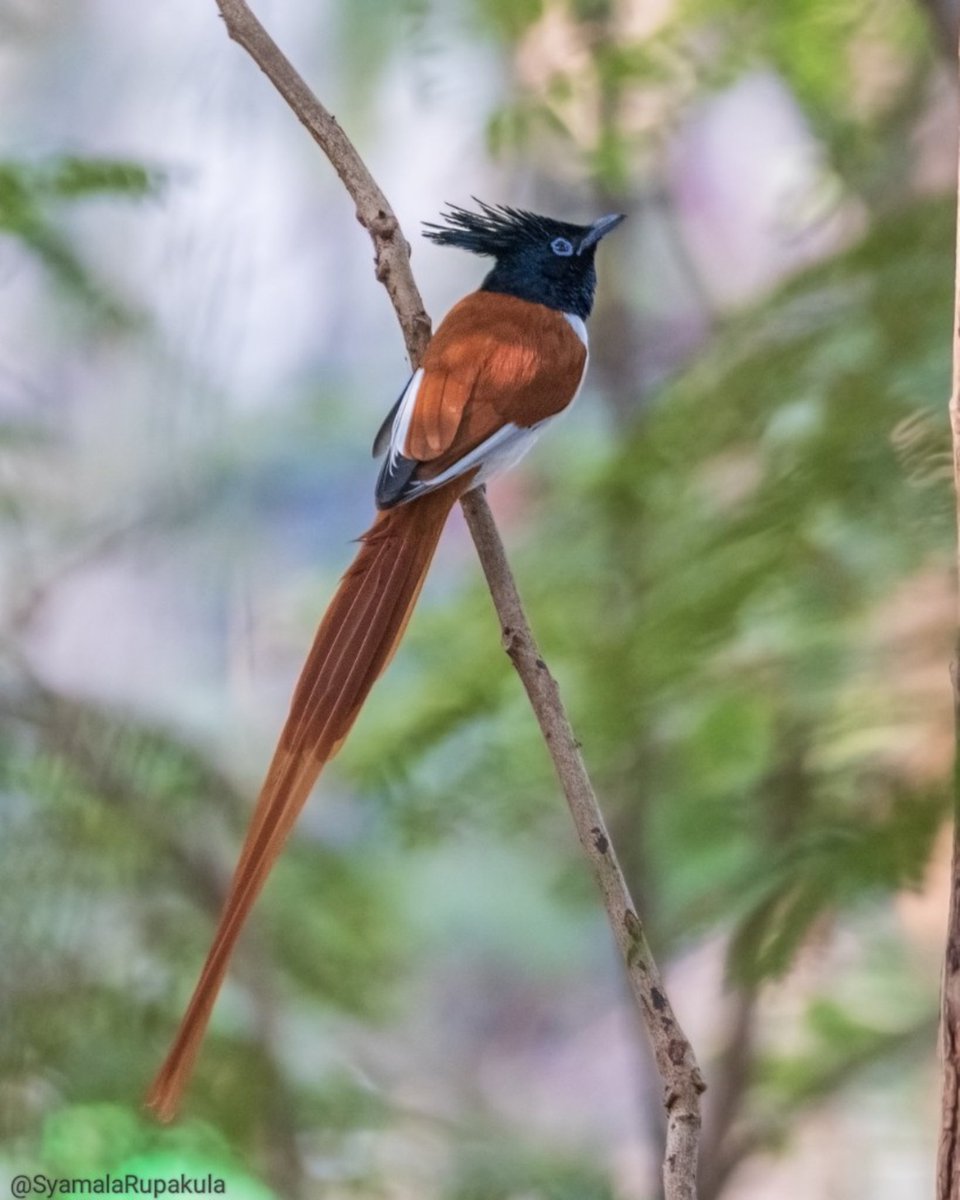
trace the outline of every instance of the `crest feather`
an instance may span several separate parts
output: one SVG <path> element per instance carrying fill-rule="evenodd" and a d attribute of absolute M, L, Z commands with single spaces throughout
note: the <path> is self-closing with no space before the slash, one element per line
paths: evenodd
<path fill-rule="evenodd" d="M 524 210 L 502 205 L 490 205 L 472 196 L 480 211 L 476 212 L 450 203 L 441 217 L 442 223 L 423 222 L 425 237 L 440 245 L 455 246 L 479 255 L 498 257 L 518 248 L 524 243 L 538 243 L 555 236 L 579 237 L 587 231 L 582 227 L 565 223 Z"/>

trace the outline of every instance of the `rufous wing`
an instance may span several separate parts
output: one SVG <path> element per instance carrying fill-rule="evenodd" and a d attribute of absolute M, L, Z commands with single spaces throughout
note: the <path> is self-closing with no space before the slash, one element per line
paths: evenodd
<path fill-rule="evenodd" d="M 458 464 L 476 465 L 470 456 L 507 425 L 528 429 L 566 409 L 577 392 L 586 364 L 586 347 L 562 312 L 498 293 L 480 291 L 467 296 L 454 307 L 437 330 L 423 359 L 421 377 L 397 413 L 390 452 L 395 483 L 390 503 L 421 493 L 429 482 L 441 475 L 447 480 Z"/>

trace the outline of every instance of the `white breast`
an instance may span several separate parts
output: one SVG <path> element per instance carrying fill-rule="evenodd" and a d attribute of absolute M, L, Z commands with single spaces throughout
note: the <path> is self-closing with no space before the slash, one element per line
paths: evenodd
<path fill-rule="evenodd" d="M 588 347 L 588 338 L 586 326 L 582 318 L 575 314 L 569 313 L 564 313 L 564 316 L 571 326 L 585 347 Z"/>

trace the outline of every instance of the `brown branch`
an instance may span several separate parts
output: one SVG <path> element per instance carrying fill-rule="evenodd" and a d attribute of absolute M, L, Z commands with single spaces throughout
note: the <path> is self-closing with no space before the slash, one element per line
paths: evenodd
<path fill-rule="evenodd" d="M 245 49 L 264 72 L 328 158 L 355 204 L 357 219 L 369 234 L 374 245 L 376 277 L 385 287 L 395 310 L 412 364 L 417 365 L 430 338 L 431 324 L 410 267 L 410 250 L 391 207 L 356 150 L 333 115 L 321 104 L 243 0 L 215 0 L 224 20 L 229 36 Z"/>
<path fill-rule="evenodd" d="M 663 1088 L 668 1125 L 663 1170 L 665 1200 L 695 1200 L 700 1120 L 699 1097 L 705 1087 L 691 1046 L 674 1015 L 640 920 L 621 872 L 613 846 L 555 682 L 541 656 L 531 632 L 494 521 L 481 489 L 466 495 L 461 503 L 501 622 L 504 645 L 528 695 L 569 806 L 580 841 L 592 869 L 648 1035 Z M 242 0 L 215 0 L 231 35 L 261 67 L 326 154 L 356 204 L 358 221 L 369 231 L 376 251 L 377 277 L 389 291 L 413 366 L 417 366 L 429 336 L 430 324 L 410 268 L 409 249 L 390 206 L 343 130 L 322 106 Z"/>
<path fill-rule="evenodd" d="M 940 1130 L 937 1169 L 937 1200 L 960 1200 L 960 614 L 958 614 L 958 641 L 951 669 L 954 703 L 955 734 L 954 777 L 953 784 L 954 824 L 947 934 L 942 984 L 940 1034 L 943 1076 Z M 953 364 L 949 413 L 952 437 L 958 533 L 960 535 L 960 176 L 958 176 L 958 214 L 955 279 L 955 302 L 953 318 Z M 960 541 L 958 541 L 958 576 L 960 576 Z"/>
<path fill-rule="evenodd" d="M 937 1170 L 937 1200 L 960 1200 L 960 682 L 958 678 L 960 647 L 958 643 L 951 669 L 954 703 L 955 737 L 954 782 L 954 821 L 947 933 L 942 983 L 940 1027 L 940 1041 L 943 1076 Z M 953 431 L 957 494 L 960 500 L 960 405 L 956 382 L 950 402 L 951 427 Z M 955 342 L 960 342 L 955 316 Z M 960 317 L 960 290 L 958 290 L 958 317 Z"/>

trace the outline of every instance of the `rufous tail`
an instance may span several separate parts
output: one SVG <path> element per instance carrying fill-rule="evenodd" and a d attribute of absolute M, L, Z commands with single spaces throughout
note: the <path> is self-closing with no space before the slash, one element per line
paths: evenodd
<path fill-rule="evenodd" d="M 151 1087 L 146 1102 L 160 1120 L 170 1121 L 176 1114 L 241 928 L 324 765 L 336 752 L 355 721 L 372 686 L 389 661 L 409 620 L 450 510 L 470 481 L 462 478 L 407 504 L 381 513 L 361 540 L 362 546 L 329 605 L 295 689 L 291 707 L 253 815 L 213 941 L 198 982 L 170 1050 Z"/>

